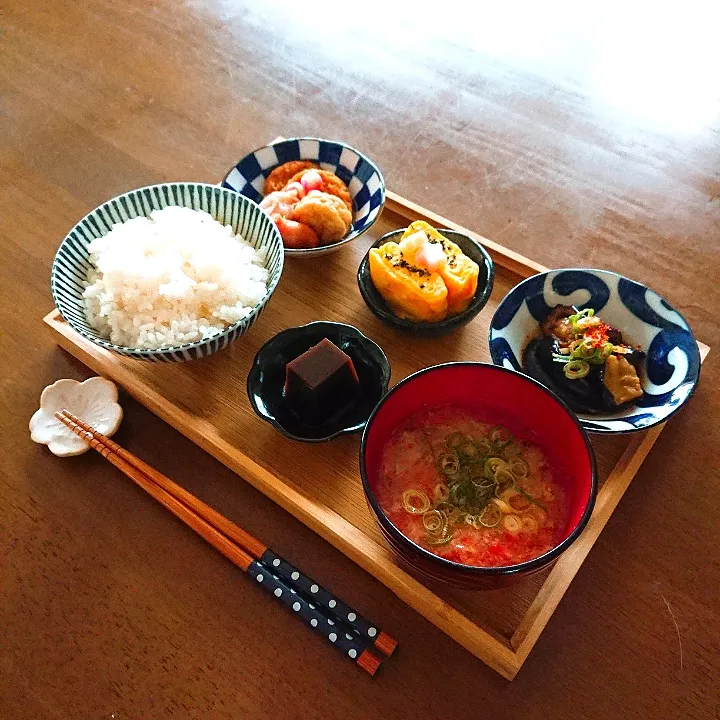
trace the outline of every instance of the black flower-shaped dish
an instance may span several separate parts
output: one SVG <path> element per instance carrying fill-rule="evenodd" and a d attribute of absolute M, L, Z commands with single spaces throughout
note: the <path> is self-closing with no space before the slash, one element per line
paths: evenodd
<path fill-rule="evenodd" d="M 357 280 L 360 292 L 369 309 L 379 318 L 388 324 L 401 330 L 429 336 L 443 335 L 469 322 L 476 317 L 486 304 L 492 291 L 494 279 L 494 264 L 486 250 L 477 242 L 463 233 L 447 229 L 439 229 L 441 233 L 461 248 L 464 253 L 478 264 L 479 268 L 478 288 L 470 305 L 462 312 L 437 322 L 421 322 L 401 318 L 393 312 L 375 286 L 370 275 L 369 260 L 369 249 L 360 265 L 357 274 Z M 390 241 L 399 241 L 406 229 L 400 229 L 386 234 L 375 242 L 370 249 L 379 247 Z"/>
<path fill-rule="evenodd" d="M 262 346 L 256 355 L 247 380 L 247 391 L 250 402 L 257 415 L 274 426 L 287 437 L 304 442 L 324 442 L 344 434 L 361 432 L 372 411 L 388 390 L 391 371 L 387 358 L 379 346 L 352 326 L 328 321 L 318 321 L 280 332 Z M 283 395 L 287 364 L 324 339 L 330 340 L 351 358 L 357 373 L 361 389 L 359 397 L 344 411 L 320 424 L 307 423 L 297 416 L 289 407 Z"/>

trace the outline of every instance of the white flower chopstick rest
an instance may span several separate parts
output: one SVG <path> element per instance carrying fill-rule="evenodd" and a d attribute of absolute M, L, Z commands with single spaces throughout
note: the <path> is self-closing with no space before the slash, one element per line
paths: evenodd
<path fill-rule="evenodd" d="M 113 435 L 119 427 L 123 416 L 122 408 L 118 403 L 118 391 L 114 383 L 98 376 L 81 382 L 69 379 L 62 379 L 43 389 L 40 400 L 40 407 L 33 415 L 30 421 L 31 438 L 34 442 L 47 445 L 50 451 L 56 456 L 63 457 L 79 455 L 90 449 L 90 445 L 76 435 L 53 415 L 57 410 L 66 409 L 90 425 L 99 432 L 107 436 Z"/>

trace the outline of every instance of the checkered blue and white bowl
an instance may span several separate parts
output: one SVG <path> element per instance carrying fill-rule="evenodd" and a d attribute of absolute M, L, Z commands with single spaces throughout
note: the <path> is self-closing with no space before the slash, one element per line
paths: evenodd
<path fill-rule="evenodd" d="M 373 162 L 357 150 L 343 143 L 315 138 L 297 138 L 276 142 L 249 153 L 232 168 L 223 181 L 222 186 L 234 190 L 259 203 L 262 199 L 265 179 L 274 168 L 289 161 L 304 160 L 316 162 L 324 169 L 334 172 L 348 187 L 353 203 L 353 222 L 349 234 L 338 242 L 316 248 L 284 249 L 288 256 L 309 257 L 331 252 L 351 242 L 368 230 L 379 216 L 385 203 L 385 183 L 381 172 Z"/>
<path fill-rule="evenodd" d="M 253 202 L 235 192 L 215 185 L 196 183 L 169 183 L 150 186 L 131 191 L 111 199 L 84 217 L 68 234 L 60 245 L 51 269 L 51 290 L 56 306 L 67 323 L 76 331 L 96 345 L 129 357 L 153 361 L 185 361 L 204 357 L 224 348 L 245 333 L 258 319 L 275 289 L 282 273 L 284 258 L 282 240 L 277 228 L 268 215 Z M 101 337 L 88 323 L 85 317 L 82 296 L 85 281 L 90 265 L 87 247 L 93 239 L 107 234 L 114 225 L 138 216 L 149 216 L 150 212 L 169 206 L 178 206 L 205 211 L 259 249 L 265 249 L 269 281 L 266 295 L 247 317 L 230 326 L 220 334 L 211 338 L 181 345 L 151 350 L 116 345 Z"/>
<path fill-rule="evenodd" d="M 632 345 L 640 345 L 647 354 L 644 373 L 640 373 L 644 396 L 616 413 L 578 415 L 583 428 L 593 433 L 625 433 L 647 429 L 668 419 L 690 398 L 698 382 L 700 367 L 700 356 L 697 344 L 689 327 L 683 316 L 658 294 L 639 283 L 608 271 L 593 269 L 558 269 L 532 276 L 514 287 L 501 302 L 492 319 L 489 333 L 490 353 L 494 364 L 521 371 L 522 352 L 529 341 L 539 333 L 539 323 L 556 304 L 574 305 L 581 309 L 592 307 L 606 322 L 619 329 Z"/>

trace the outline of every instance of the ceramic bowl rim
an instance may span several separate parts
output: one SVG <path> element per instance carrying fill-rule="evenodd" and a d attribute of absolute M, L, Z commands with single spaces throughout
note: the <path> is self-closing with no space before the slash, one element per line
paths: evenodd
<path fill-rule="evenodd" d="M 689 334 L 693 342 L 693 346 L 698 355 L 698 368 L 697 373 L 691 381 L 691 387 L 686 397 L 670 412 L 647 425 L 617 429 L 604 428 L 596 424 L 605 421 L 622 421 L 623 417 L 613 415 L 606 413 L 597 416 L 597 420 L 593 420 L 589 417 L 577 418 L 587 432 L 596 435 L 622 435 L 643 432 L 669 420 L 687 404 L 696 392 L 702 369 L 702 364 L 697 340 L 685 316 L 656 291 L 643 283 L 616 272 L 599 268 L 563 267 L 548 269 L 525 278 L 510 289 L 498 304 L 488 326 L 488 344 L 492 362 L 497 367 L 505 367 L 497 362 L 492 347 L 493 320 L 503 304 L 508 300 L 509 296 L 526 283 L 534 279 L 554 273 L 570 271 L 580 271 L 612 276 L 623 279 L 655 294 L 671 311 L 676 313 L 685 323 L 687 327 L 682 329 Z M 593 427 L 585 427 L 584 422 L 595 424 Z"/>
<path fill-rule="evenodd" d="M 478 287 L 469 307 L 465 310 L 458 314 L 437 322 L 427 323 L 403 319 L 396 316 L 388 306 L 384 307 L 379 306 L 370 296 L 366 287 L 367 283 L 373 284 L 369 269 L 369 251 L 389 241 L 392 237 L 404 232 L 408 228 L 401 228 L 390 231 L 374 242 L 367 250 L 358 267 L 356 278 L 360 293 L 371 312 L 382 321 L 403 331 L 432 334 L 434 332 L 450 331 L 470 322 L 485 308 L 494 288 L 495 270 L 495 265 L 490 255 L 483 245 L 465 232 L 449 228 L 439 228 L 438 232 L 464 237 L 476 247 L 483 259 L 484 266 L 487 271 L 487 278 L 485 286 L 482 290 Z"/>
<path fill-rule="evenodd" d="M 267 303 L 277 287 L 284 268 L 284 253 L 279 253 L 279 266 L 277 276 L 269 285 L 263 298 L 248 315 L 234 323 L 217 335 L 188 343 L 151 349 L 117 344 L 88 332 L 75 324 L 74 320 L 65 317 L 60 308 L 56 291 L 56 282 L 58 259 L 62 248 L 73 232 L 105 206 L 135 193 L 173 186 L 186 187 L 204 187 L 239 196 L 252 207 L 267 217 L 273 229 L 273 233 L 282 248 L 282 240 L 276 227 L 267 213 L 252 200 L 229 188 L 209 183 L 190 181 L 173 181 L 143 186 L 115 195 L 94 208 L 77 221 L 65 235 L 54 256 L 51 267 L 50 278 L 51 294 L 56 307 L 65 321 L 74 330 L 94 344 L 121 354 L 131 353 L 138 359 L 147 358 L 151 360 L 153 356 L 187 352 L 214 341 L 221 340 L 230 335 L 243 324 L 256 317 Z"/>
<path fill-rule="evenodd" d="M 357 328 L 349 324 L 335 321 L 316 320 L 305 324 L 281 330 L 264 343 L 256 353 L 246 379 L 246 390 L 251 407 L 257 416 L 262 420 L 270 424 L 286 437 L 293 440 L 309 443 L 319 443 L 326 442 L 346 434 L 355 434 L 361 432 L 368 421 L 341 428 L 326 436 L 309 438 L 290 432 L 279 423 L 274 415 L 269 415 L 261 411 L 255 400 L 254 394 L 251 389 L 251 382 L 255 381 L 260 370 L 259 360 L 261 355 L 274 344 L 282 341 L 283 337 L 300 330 L 309 329 L 318 326 L 330 326 L 351 331 L 361 342 L 370 346 L 373 351 L 378 353 L 379 361 L 378 365 L 382 371 L 380 378 L 380 385 L 383 390 L 379 403 L 387 395 L 391 373 L 391 366 L 385 353 L 379 345 Z"/>
<path fill-rule="evenodd" d="M 510 576 L 525 574 L 546 566 L 552 562 L 577 540 L 587 525 L 595 506 L 598 489 L 596 459 L 587 431 L 581 426 L 577 418 L 570 408 L 543 385 L 532 378 L 511 369 L 484 362 L 462 361 L 444 363 L 424 368 L 410 375 L 399 382 L 382 398 L 367 421 L 362 437 L 359 456 L 360 462 L 360 474 L 366 499 L 370 505 L 377 522 L 403 547 L 407 547 L 438 568 L 456 575 L 467 577 Z M 428 373 L 461 366 L 479 366 L 518 376 L 538 388 L 563 409 L 576 426 L 585 445 L 590 463 L 590 489 L 582 515 L 567 537 L 542 555 L 524 562 L 505 566 L 479 566 L 465 565 L 434 554 L 417 544 L 397 529 L 382 510 L 370 486 L 365 465 L 365 460 L 368 437 L 373 422 L 385 403 L 395 391 L 422 375 Z M 415 561 L 402 554 L 403 558 L 413 566 Z"/>
<path fill-rule="evenodd" d="M 225 183 L 230 175 L 245 158 L 267 148 L 286 142 L 313 141 L 328 143 L 343 147 L 355 153 L 372 167 L 378 176 L 382 199 L 375 218 L 359 231 L 351 231 L 347 236 L 336 242 L 313 248 L 283 248 L 286 255 L 298 257 L 307 257 L 324 254 L 333 251 L 358 238 L 370 229 L 379 218 L 383 211 L 386 199 L 386 185 L 384 177 L 378 165 L 365 154 L 354 147 L 342 141 L 310 136 L 283 138 L 259 147 L 247 153 L 235 162 L 225 174 L 220 186 L 231 190 Z"/>

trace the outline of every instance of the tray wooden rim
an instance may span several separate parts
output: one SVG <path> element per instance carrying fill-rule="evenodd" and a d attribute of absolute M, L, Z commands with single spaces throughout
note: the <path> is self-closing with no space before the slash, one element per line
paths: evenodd
<path fill-rule="evenodd" d="M 473 622 L 396 564 L 390 549 L 380 545 L 336 512 L 297 488 L 292 487 L 220 437 L 209 422 L 196 418 L 174 405 L 151 387 L 136 388 L 132 375 L 113 353 L 92 344 L 64 322 L 58 310 L 54 309 L 42 320 L 56 335 L 57 343 L 97 373 L 109 376 L 138 401 L 313 530 L 393 591 L 399 598 L 508 680 L 514 679 L 650 450 L 664 428 L 664 424 L 633 436 L 599 492 L 593 514 L 584 532 L 555 563 L 510 640 L 509 645 L 496 633 Z M 386 209 L 410 220 L 422 219 L 436 226 L 454 229 L 466 233 L 485 246 L 496 264 L 523 278 L 546 271 L 545 267 L 471 231 L 388 190 L 386 197 Z M 705 360 L 710 348 L 699 342 L 701 360 Z"/>

